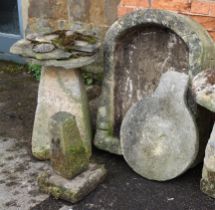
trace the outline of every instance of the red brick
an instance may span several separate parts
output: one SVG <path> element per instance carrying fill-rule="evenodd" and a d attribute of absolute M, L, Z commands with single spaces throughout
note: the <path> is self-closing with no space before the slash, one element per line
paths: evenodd
<path fill-rule="evenodd" d="M 205 1 L 193 1 L 191 7 L 191 13 L 202 14 L 208 15 L 209 13 L 210 7 L 210 3 Z"/>
<path fill-rule="evenodd" d="M 136 8 L 137 7 L 129 7 L 123 6 L 119 6 L 118 9 L 118 17 L 124 16 L 125 15 L 129 13 L 134 11 Z"/>
<path fill-rule="evenodd" d="M 137 3 L 137 7 L 139 7 L 148 8 L 149 6 L 149 1 L 147 0 L 139 0 Z"/>
<path fill-rule="evenodd" d="M 184 12 L 189 12 L 191 7 L 191 4 L 189 0 L 153 0 L 152 3 L 152 8 L 159 9 L 169 10 L 173 11 Z"/>
<path fill-rule="evenodd" d="M 195 20 L 197 22 L 204 26 L 208 31 L 215 31 L 215 17 L 205 16 L 195 15 L 191 15 L 191 18 Z"/>
<path fill-rule="evenodd" d="M 213 17 L 215 17 L 215 3 L 211 3 L 210 6 L 210 10 L 209 15 Z"/>
<path fill-rule="evenodd" d="M 140 0 L 121 0 L 120 5 L 123 6 L 137 6 L 137 5 L 139 1 Z"/>
<path fill-rule="evenodd" d="M 215 32 L 209 32 L 210 35 L 215 42 Z"/>

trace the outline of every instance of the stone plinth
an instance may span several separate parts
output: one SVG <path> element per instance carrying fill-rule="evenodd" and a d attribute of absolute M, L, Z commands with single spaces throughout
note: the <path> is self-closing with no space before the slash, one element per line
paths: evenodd
<path fill-rule="evenodd" d="M 64 178 L 58 175 L 53 172 L 49 173 L 43 172 L 38 178 L 38 183 L 41 191 L 45 193 L 47 193 L 58 199 L 60 198 L 68 201 L 72 203 L 76 203 L 82 199 L 97 187 L 104 179 L 106 175 L 106 170 L 103 165 L 90 164 L 89 169 L 84 172 L 74 178 L 75 179 L 69 180 Z"/>
<path fill-rule="evenodd" d="M 130 109 L 127 113 L 123 121 L 120 133 L 122 152 L 125 159 L 131 168 L 140 175 L 151 180 L 163 181 L 172 179 L 180 175 L 191 167 L 194 163 L 198 153 L 199 145 L 198 135 L 195 123 L 186 103 L 186 96 L 189 80 L 189 76 L 185 74 L 170 71 L 162 75 L 159 85 L 154 94 L 144 98 Z"/>

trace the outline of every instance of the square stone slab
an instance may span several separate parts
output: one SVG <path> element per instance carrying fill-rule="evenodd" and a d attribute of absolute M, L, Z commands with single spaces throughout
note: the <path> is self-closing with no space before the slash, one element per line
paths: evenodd
<path fill-rule="evenodd" d="M 69 180 L 62 177 L 53 172 L 50 173 L 44 172 L 38 176 L 38 183 L 41 191 L 49 194 L 53 196 L 57 199 L 62 199 L 68 201 L 72 203 L 75 203 L 81 200 L 97 187 L 103 181 L 105 177 L 107 172 L 103 165 L 91 164 L 90 163 L 89 169 L 77 176 L 73 179 Z"/>

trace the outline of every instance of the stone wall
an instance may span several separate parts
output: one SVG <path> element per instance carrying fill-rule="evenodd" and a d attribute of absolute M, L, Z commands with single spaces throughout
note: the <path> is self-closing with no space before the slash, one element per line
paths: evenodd
<path fill-rule="evenodd" d="M 117 7 L 120 1 L 121 0 L 95 0 L 91 1 L 87 0 L 36 0 L 38 1 L 33 0 L 29 0 L 29 5 L 28 14 L 29 18 L 28 21 L 28 25 L 26 33 L 33 32 L 48 32 L 52 30 L 62 29 L 66 29 L 70 27 L 74 22 L 78 21 L 86 23 L 100 28 L 104 32 L 117 18 Z"/>
<path fill-rule="evenodd" d="M 121 0 L 121 1 L 118 7 L 118 16 L 122 16 L 128 13 L 141 8 L 150 8 L 168 10 L 173 11 L 189 16 L 202 25 L 203 25 L 210 34 L 215 41 L 215 1 L 213 0 Z"/>

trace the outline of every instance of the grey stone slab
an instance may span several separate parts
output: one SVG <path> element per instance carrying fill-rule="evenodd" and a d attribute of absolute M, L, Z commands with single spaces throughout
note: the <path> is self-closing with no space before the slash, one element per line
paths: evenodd
<path fill-rule="evenodd" d="M 204 164 L 203 168 L 202 177 L 200 184 L 200 187 L 202 191 L 203 192 L 211 197 L 215 198 L 215 125 L 214 123 L 214 127 L 207 145 L 205 153 Z"/>
<path fill-rule="evenodd" d="M 77 176 L 73 179 L 69 180 L 62 177 L 53 173 L 47 173 L 45 172 L 38 176 L 38 183 L 41 191 L 49 194 L 53 196 L 57 199 L 61 198 L 62 199 L 66 200 L 72 203 L 75 203 L 81 200 L 91 192 L 96 189 L 97 186 L 101 183 L 102 183 L 105 178 L 106 174 L 106 169 L 101 165 L 94 164 L 90 164 L 88 170 Z"/>
<path fill-rule="evenodd" d="M 50 141 L 49 132 L 48 128 L 49 120 L 53 115 L 59 112 L 66 112 L 70 113 L 75 116 L 78 128 L 87 150 L 88 155 L 91 156 L 91 128 L 89 116 L 88 102 L 84 85 L 80 76 L 79 70 L 66 70 L 62 68 L 47 67 L 42 69 L 41 79 L 39 87 L 37 108 L 36 111 L 33 131 L 32 142 L 32 150 L 33 154 L 36 158 L 44 160 L 50 158 Z"/>
<path fill-rule="evenodd" d="M 89 156 L 88 152 L 92 148 L 87 148 L 89 144 L 86 145 L 80 135 L 79 129 L 78 129 L 75 117 L 71 114 L 66 112 L 59 112 L 52 116 L 49 122 L 50 137 L 51 143 L 51 163 L 52 167 L 56 173 L 64 177 L 65 178 L 70 179 L 74 177 L 87 169 L 89 164 Z"/>
<path fill-rule="evenodd" d="M 194 93 L 195 97 L 197 103 L 204 107 L 213 112 L 215 112 L 215 71 L 214 69 L 210 69 L 202 72 L 197 75 L 196 76 L 193 80 L 192 83 L 192 89 Z"/>
<path fill-rule="evenodd" d="M 197 156 L 199 145 L 198 136 L 196 126 L 192 116 L 187 106 L 185 97 L 187 92 L 189 77 L 185 74 L 170 71 L 162 75 L 159 85 L 154 94 L 143 99 L 130 108 L 123 121 L 120 133 L 122 152 L 125 159 L 132 169 L 143 177 L 153 180 L 163 181 L 172 179 L 182 174 L 192 166 Z"/>

